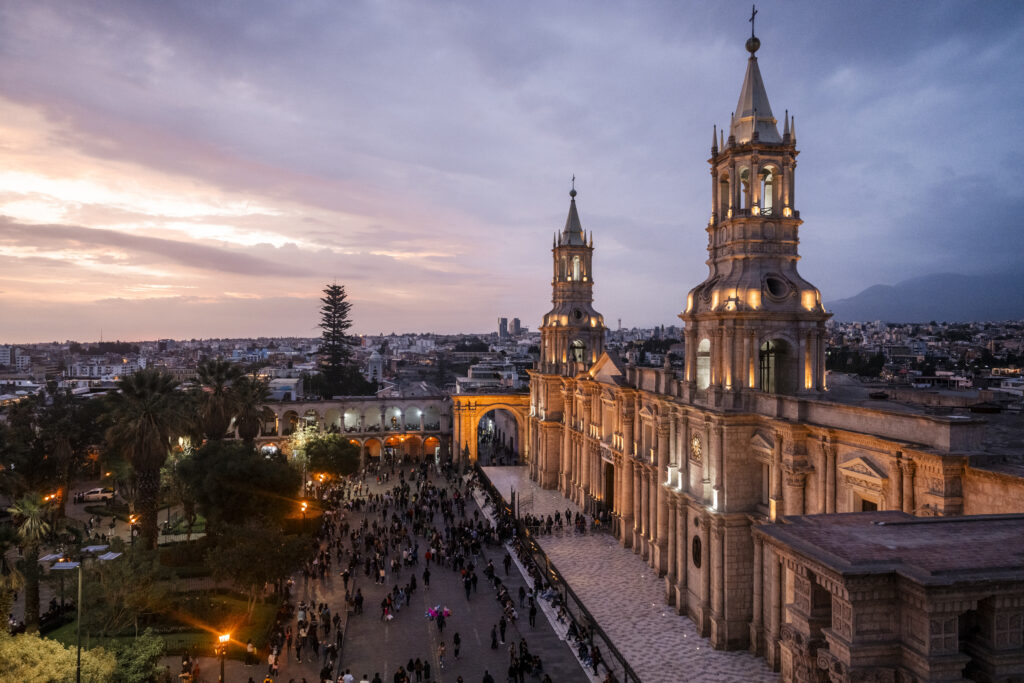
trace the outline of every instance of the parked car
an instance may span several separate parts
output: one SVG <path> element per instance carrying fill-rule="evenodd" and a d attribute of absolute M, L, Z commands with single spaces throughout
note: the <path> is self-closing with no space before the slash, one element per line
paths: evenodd
<path fill-rule="evenodd" d="M 82 493 L 82 502 L 107 502 L 112 501 L 115 495 L 115 490 L 108 488 L 95 488 Z"/>

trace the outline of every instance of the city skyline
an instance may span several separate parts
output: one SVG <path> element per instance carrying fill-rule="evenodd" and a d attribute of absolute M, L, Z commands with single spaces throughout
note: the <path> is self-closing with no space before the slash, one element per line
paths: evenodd
<path fill-rule="evenodd" d="M 356 333 L 489 331 L 503 315 L 536 329 L 550 299 L 549 240 L 565 221 L 570 176 L 576 174 L 582 227 L 594 235 L 595 302 L 611 328 L 677 324 L 688 290 L 703 279 L 710 190 L 706 164 L 713 125 L 727 126 L 745 69 L 746 3 L 682 6 L 651 2 L 628 12 L 610 3 L 497 7 L 408 3 L 191 5 L 114 2 L 99 6 L 3 3 L 0 12 L 0 337 L 4 343 L 107 339 L 315 336 L 319 291 L 334 280 L 348 290 Z M 1024 9 L 1013 3 L 911 5 L 765 2 L 758 7 L 759 63 L 775 118 L 795 114 L 800 168 L 795 204 L 804 218 L 801 274 L 820 288 L 827 303 L 874 285 L 937 272 L 988 273 L 1014 270 L 1022 242 L 1012 223 L 1024 204 L 1014 112 L 1024 100 L 1020 79 Z"/>

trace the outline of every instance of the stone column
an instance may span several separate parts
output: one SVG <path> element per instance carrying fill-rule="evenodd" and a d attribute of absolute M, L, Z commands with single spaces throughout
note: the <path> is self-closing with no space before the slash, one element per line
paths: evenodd
<path fill-rule="evenodd" d="M 677 570 L 677 559 L 678 531 L 677 502 L 675 496 L 671 496 L 667 502 L 668 524 L 666 582 L 666 600 L 669 605 L 675 604 L 675 589 Z"/>
<path fill-rule="evenodd" d="M 902 481 L 903 501 L 903 511 L 909 514 L 915 514 L 916 506 L 914 485 L 916 465 L 912 459 L 906 458 L 902 460 L 901 465 L 903 472 Z"/>
<path fill-rule="evenodd" d="M 701 603 L 701 622 L 699 626 L 701 635 L 705 637 L 709 636 L 712 592 L 711 575 L 711 544 L 710 521 L 709 516 L 703 516 L 701 522 L 701 529 L 700 533 L 702 550 L 701 575 L 702 590 Z"/>
<path fill-rule="evenodd" d="M 687 556 L 690 527 L 689 522 L 689 509 L 685 498 L 680 498 L 676 507 L 677 522 L 676 527 L 677 542 L 676 549 L 676 566 L 677 570 L 676 597 L 677 614 L 687 614 L 687 600 L 688 566 Z"/>
<path fill-rule="evenodd" d="M 685 338 L 685 352 L 686 356 L 685 369 L 685 381 L 691 384 L 695 382 L 696 366 L 696 345 L 697 343 L 695 331 L 688 326 L 684 334 Z"/>
<path fill-rule="evenodd" d="M 774 521 L 779 515 L 784 513 L 782 498 L 783 493 L 782 482 L 782 432 L 775 432 L 774 437 L 774 444 L 771 468 L 770 469 L 771 482 L 770 509 L 770 518 Z"/>
<path fill-rule="evenodd" d="M 800 515 L 804 514 L 804 487 L 807 473 L 789 468 L 784 475 L 786 488 L 784 500 L 785 504 L 785 515 Z"/>
<path fill-rule="evenodd" d="M 818 497 L 816 513 L 821 514 L 826 513 L 827 507 L 827 484 L 828 456 L 823 443 L 822 443 L 816 469 L 817 492 Z"/>
<path fill-rule="evenodd" d="M 893 509 L 899 510 L 903 511 L 903 489 L 901 459 L 901 454 L 897 451 L 896 455 L 889 468 L 891 475 L 891 488 L 890 497 Z"/>
<path fill-rule="evenodd" d="M 713 573 L 714 577 L 712 609 L 712 646 L 718 649 L 725 649 L 728 639 L 725 627 L 726 622 L 724 605 L 726 569 L 724 560 L 726 539 L 725 528 L 721 525 L 716 525 L 712 532 L 712 543 L 713 551 L 708 559 L 713 561 Z"/>
<path fill-rule="evenodd" d="M 752 613 L 752 619 L 750 627 L 750 652 L 755 655 L 760 655 L 763 650 L 762 640 L 763 636 L 763 593 L 764 589 L 763 580 L 763 540 L 760 536 L 754 535 L 754 543 Z"/>
<path fill-rule="evenodd" d="M 776 672 L 779 668 L 779 644 L 781 624 L 783 623 L 782 614 L 784 607 L 783 574 L 784 569 L 781 559 L 773 550 L 772 557 L 772 572 L 770 592 L 769 631 L 765 651 L 765 656 L 770 667 Z"/>
<path fill-rule="evenodd" d="M 668 544 L 669 530 L 667 491 L 664 482 L 668 471 L 670 430 L 668 422 L 661 422 L 657 430 L 657 468 L 654 474 L 654 484 L 656 493 L 655 568 L 660 576 L 669 570 Z"/>
<path fill-rule="evenodd" d="M 571 431 L 573 415 L 573 403 L 571 390 L 565 389 L 563 393 L 563 446 L 560 453 L 559 480 L 559 490 L 567 497 L 571 496 L 570 486 L 572 446 Z"/>
<path fill-rule="evenodd" d="M 836 471 L 837 467 L 837 448 L 833 442 L 827 442 L 822 446 L 825 453 L 827 469 L 826 484 L 826 513 L 836 513 L 836 505 L 837 489 L 836 485 L 837 475 Z"/>
<path fill-rule="evenodd" d="M 642 552 L 645 558 L 648 557 L 650 532 L 650 500 L 649 473 L 646 467 L 641 467 L 641 520 Z"/>
<path fill-rule="evenodd" d="M 623 547 L 631 547 L 633 538 L 634 509 L 633 464 L 628 456 L 623 456 L 621 462 L 621 486 L 622 504 L 620 513 L 621 517 L 621 536 L 620 540 Z"/>
<path fill-rule="evenodd" d="M 642 469 L 640 464 L 634 460 L 633 465 L 634 507 L 633 550 L 637 555 L 642 552 L 643 504 Z"/>
<path fill-rule="evenodd" d="M 716 504 L 716 510 L 720 510 L 724 508 L 725 503 L 724 498 L 723 481 L 724 465 L 724 431 L 722 425 L 716 424 L 714 427 L 714 439 L 713 446 L 714 468 L 713 499 Z"/>

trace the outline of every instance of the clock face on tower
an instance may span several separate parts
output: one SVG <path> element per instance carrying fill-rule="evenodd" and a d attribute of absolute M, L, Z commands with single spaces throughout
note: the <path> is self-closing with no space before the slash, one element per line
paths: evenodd
<path fill-rule="evenodd" d="M 700 461 L 702 456 L 702 444 L 700 436 L 695 434 L 691 440 L 690 447 L 692 459 L 696 461 Z"/>

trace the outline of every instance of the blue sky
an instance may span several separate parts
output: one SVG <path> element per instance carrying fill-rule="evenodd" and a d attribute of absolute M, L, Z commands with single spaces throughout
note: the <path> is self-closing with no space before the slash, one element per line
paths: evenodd
<path fill-rule="evenodd" d="M 357 332 L 491 330 L 501 315 L 535 328 L 550 302 L 550 235 L 564 224 L 570 177 L 576 175 L 582 226 L 594 234 L 595 305 L 611 325 L 673 324 L 689 289 L 704 279 L 710 192 L 707 162 L 712 125 L 727 125 L 745 70 L 750 3 L 646 2 L 236 2 L 0 2 L 0 342 L 172 337 L 315 335 L 317 294 L 328 281 L 347 286 Z M 936 272 L 985 273 L 1020 269 L 1024 168 L 1024 4 L 1017 2 L 763 2 L 758 7 L 759 62 L 774 114 L 795 114 L 799 149 L 796 204 L 802 215 L 800 273 L 821 289 L 826 303 L 873 285 Z"/>

